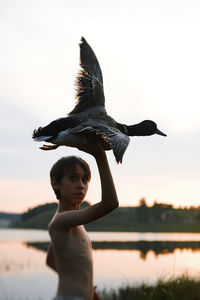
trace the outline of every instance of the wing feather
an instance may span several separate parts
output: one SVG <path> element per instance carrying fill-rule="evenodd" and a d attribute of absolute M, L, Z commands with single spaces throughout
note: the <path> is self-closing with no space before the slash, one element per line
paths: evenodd
<path fill-rule="evenodd" d="M 88 125 L 83 127 L 82 126 L 78 126 L 69 131 L 71 132 L 69 133 L 93 133 L 100 137 L 102 139 L 103 143 L 107 145 L 107 150 L 112 149 L 117 162 L 118 162 L 122 163 L 122 159 L 125 152 L 129 144 L 130 140 L 129 136 L 126 135 L 117 129 L 112 127 L 108 127 L 103 125 L 90 126 Z"/>
<path fill-rule="evenodd" d="M 75 85 L 76 85 L 76 93 L 77 103 L 74 109 L 69 114 L 79 113 L 91 107 L 98 106 L 104 106 L 105 101 L 104 96 L 103 85 L 103 81 L 101 69 L 98 61 L 94 52 L 84 38 L 82 36 L 80 47 L 80 65 L 82 68 L 78 73 Z"/>

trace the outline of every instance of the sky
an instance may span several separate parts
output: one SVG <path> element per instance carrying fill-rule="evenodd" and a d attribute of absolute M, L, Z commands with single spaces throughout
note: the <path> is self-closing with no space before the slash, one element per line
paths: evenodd
<path fill-rule="evenodd" d="M 85 159 L 91 167 L 92 175 L 89 191 L 86 198 L 91 204 L 101 200 L 101 190 L 97 168 L 93 157 L 74 148 L 60 147 L 54 151 L 44 152 L 39 149 L 40 144 L 31 139 L 33 129 L 46 125 L 56 118 L 63 117 L 72 110 L 75 104 L 75 78 L 79 68 L 79 44 L 83 35 L 95 52 L 100 63 L 103 75 L 107 112 L 119 122 L 131 125 L 146 119 L 154 120 L 160 130 L 166 133 L 167 137 L 155 135 L 150 137 L 133 137 L 125 153 L 122 164 L 117 164 L 111 151 L 107 153 L 121 206 L 136 206 L 141 198 L 145 198 L 148 205 L 152 205 L 154 201 L 172 204 L 176 207 L 200 206 L 200 193 L 199 189 L 200 177 L 200 91 L 199 87 L 200 77 L 200 2 L 192 0 L 188 1 L 170 0 L 163 1 L 157 0 L 100 0 L 75 0 L 71 1 L 57 0 L 18 0 L 0 1 L 0 37 L 1 41 L 0 54 L 0 104 L 0 132 L 1 136 L 0 159 L 0 211 L 13 212 L 22 212 L 39 204 L 56 201 L 49 182 L 49 169 L 61 156 L 78 155 Z"/>

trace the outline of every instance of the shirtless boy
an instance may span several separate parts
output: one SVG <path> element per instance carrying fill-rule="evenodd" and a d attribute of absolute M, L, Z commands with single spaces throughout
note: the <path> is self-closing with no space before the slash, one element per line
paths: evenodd
<path fill-rule="evenodd" d="M 98 142 L 96 144 L 88 138 L 86 144 L 79 149 L 91 154 L 95 158 L 98 168 L 100 176 L 102 196 L 101 201 L 89 207 L 80 210 L 80 205 L 83 201 L 86 195 L 90 178 L 90 171 L 89 167 L 85 161 L 78 157 L 65 157 L 59 160 L 52 168 L 50 174 L 52 187 L 59 201 L 58 205 L 58 209 L 55 214 L 49 225 L 49 230 L 51 241 L 48 251 L 47 258 L 47 264 L 57 272 L 59 277 L 57 293 L 54 300 L 90 300 L 99 299 L 95 291 L 93 284 L 93 264 L 91 243 L 85 230 L 83 225 L 93 221 L 104 216 L 113 210 L 118 207 L 118 201 L 112 177 L 105 152 Z"/>

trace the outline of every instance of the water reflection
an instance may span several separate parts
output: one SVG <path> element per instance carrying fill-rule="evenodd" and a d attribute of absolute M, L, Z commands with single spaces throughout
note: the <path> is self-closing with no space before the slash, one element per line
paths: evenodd
<path fill-rule="evenodd" d="M 154 256 L 165 255 L 170 253 L 174 253 L 175 250 L 178 249 L 182 250 L 187 249 L 193 252 L 198 251 L 200 251 L 200 242 L 194 241 L 177 241 L 179 242 L 171 241 L 151 241 L 153 242 L 145 241 L 141 241 L 135 242 L 131 241 L 123 242 L 109 242 L 106 241 L 102 242 L 92 242 L 92 245 L 93 249 L 98 250 L 109 250 L 107 249 L 116 250 L 127 250 L 131 251 L 134 250 L 138 250 L 140 254 L 141 259 L 145 260 L 147 256 L 148 252 L 153 252 Z M 26 243 L 27 247 L 33 247 L 40 250 L 47 251 L 49 243 L 50 242 L 28 242 Z"/>
<path fill-rule="evenodd" d="M 45 253 L 44 253 L 26 245 L 25 243 L 15 241 L 13 242 L 0 242 L 0 299 L 15 300 L 40 300 L 38 299 L 47 300 L 52 299 L 56 292 L 57 276 L 53 272 L 49 272 L 49 268 L 45 264 Z"/>
<path fill-rule="evenodd" d="M 191 276 L 199 277 L 200 273 L 200 240 L 199 235 L 187 234 L 184 242 L 184 235 L 179 236 L 179 240 L 175 241 L 175 235 L 167 234 L 141 234 L 122 234 L 123 241 L 120 241 L 120 237 L 115 233 L 98 233 L 95 237 L 95 233 L 90 234 L 93 241 L 94 273 L 94 281 L 99 289 L 108 288 L 117 288 L 125 284 L 135 285 L 136 283 L 147 282 L 154 283 L 160 276 L 178 276 L 186 272 Z M 56 273 L 46 266 L 45 262 L 49 239 L 48 233 L 44 231 L 23 231 L 25 230 L 11 231 L 0 231 L 0 299 L 25 300 L 34 300 L 38 299 L 47 300 L 52 299 L 55 294 L 57 283 L 57 277 Z M 139 240 L 139 236 L 147 239 L 145 240 Z"/>
<path fill-rule="evenodd" d="M 23 272 L 27 272 L 35 270 L 39 271 L 39 270 L 43 269 L 44 259 L 44 254 L 39 251 L 34 251 L 36 250 L 30 248 L 29 246 L 27 249 L 27 245 L 26 243 L 16 242 L 1 242 L 0 245 L 0 272 L 1 274 L 6 273 L 10 273 L 17 274 Z"/>
<path fill-rule="evenodd" d="M 97 272 L 96 277 L 95 284 L 101 287 L 104 286 L 108 288 L 111 287 L 117 287 L 128 284 L 133 286 L 137 284 L 141 284 L 141 282 L 154 283 L 161 277 L 166 280 L 172 276 L 179 276 L 186 272 L 190 276 L 200 277 L 200 267 L 199 252 L 193 253 L 189 250 L 185 250 L 176 249 L 174 252 L 167 255 L 160 255 L 156 257 L 152 251 L 149 251 L 145 260 L 141 259 L 139 250 L 128 251 L 130 250 L 106 250 L 102 251 L 96 250 L 93 251 L 94 259 L 94 265 Z"/>

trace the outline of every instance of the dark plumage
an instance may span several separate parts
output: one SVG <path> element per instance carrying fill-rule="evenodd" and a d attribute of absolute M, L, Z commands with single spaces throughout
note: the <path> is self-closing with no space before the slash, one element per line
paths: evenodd
<path fill-rule="evenodd" d="M 113 149 L 114 154 L 117 162 L 121 162 L 125 151 L 128 146 L 130 140 L 129 136 L 146 136 L 156 134 L 167 136 L 159 130 L 158 130 L 155 122 L 148 120 L 146 120 L 138 124 L 128 126 L 117 122 L 106 113 L 104 102 L 105 104 L 102 73 L 97 59 L 93 51 L 84 38 L 82 38 L 80 46 L 80 64 L 82 68 L 77 77 L 76 85 L 77 95 L 76 94 L 77 103 L 74 109 L 66 117 L 55 120 L 45 127 L 40 127 L 36 130 L 33 131 L 33 139 L 37 141 L 46 141 L 55 145 L 44 145 L 40 149 L 47 150 L 57 149 L 56 148 L 61 145 L 75 147 L 79 147 L 82 141 L 82 136 L 88 134 L 97 136 L 105 150 Z"/>

